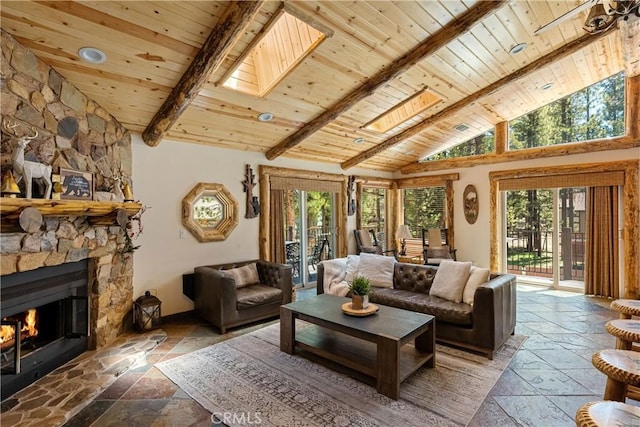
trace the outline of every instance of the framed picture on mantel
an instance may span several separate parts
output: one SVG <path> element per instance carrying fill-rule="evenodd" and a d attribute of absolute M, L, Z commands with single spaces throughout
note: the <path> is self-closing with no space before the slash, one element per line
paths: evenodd
<path fill-rule="evenodd" d="M 84 200 L 91 201 L 93 198 L 93 173 L 78 171 L 60 167 L 60 181 L 63 191 L 60 195 L 61 199 L 80 200 Z"/>

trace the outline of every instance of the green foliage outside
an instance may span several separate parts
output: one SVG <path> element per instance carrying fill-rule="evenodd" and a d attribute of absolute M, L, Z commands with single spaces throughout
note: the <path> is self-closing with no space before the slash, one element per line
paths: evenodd
<path fill-rule="evenodd" d="M 408 188 L 403 191 L 404 201 L 404 224 L 408 225 L 412 234 L 416 238 L 421 237 L 421 229 L 440 228 L 445 227 L 445 216 L 446 208 L 445 187 L 425 187 L 423 188 Z"/>
<path fill-rule="evenodd" d="M 492 129 L 471 139 L 446 150 L 428 157 L 427 160 L 439 160 L 449 158 L 453 158 L 471 156 L 485 154 L 494 152 L 495 140 L 494 130 Z"/>
<path fill-rule="evenodd" d="M 619 136 L 624 133 L 624 92 L 625 88 L 624 75 L 622 72 L 611 77 L 536 110 L 510 122 L 509 150 L 513 150 L 552 145 L 610 137 Z"/>
<path fill-rule="evenodd" d="M 386 190 L 381 188 L 363 188 L 360 206 L 361 206 L 361 222 L 363 227 L 368 229 L 371 228 L 378 232 L 384 231 L 385 223 L 385 214 L 386 210 L 385 203 L 385 196 Z"/>

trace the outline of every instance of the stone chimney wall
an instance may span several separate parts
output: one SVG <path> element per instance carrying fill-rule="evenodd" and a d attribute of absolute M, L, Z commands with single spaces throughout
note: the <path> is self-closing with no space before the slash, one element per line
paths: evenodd
<path fill-rule="evenodd" d="M 112 177 L 120 177 L 131 185 L 131 140 L 129 132 L 109 113 L 85 95 L 6 32 L 1 32 L 1 68 L 0 95 L 2 122 L 19 123 L 14 129 L 17 135 L 8 134 L 3 128 L 0 150 L 0 168 L 3 175 L 7 169 L 12 169 L 12 155 L 17 145 L 17 137 L 31 135 L 38 129 L 38 138 L 32 140 L 25 150 L 25 159 L 51 165 L 54 173 L 58 173 L 60 167 L 93 173 L 95 190 L 109 190 Z M 133 298 L 133 261 L 131 253 L 124 253 L 124 229 L 116 225 L 93 225 L 89 217 L 47 216 L 39 231 L 27 234 L 3 217 L 0 241 L 1 275 L 10 274 L 89 258 L 89 292 L 91 301 L 90 348 L 99 348 L 113 341 L 129 321 Z"/>

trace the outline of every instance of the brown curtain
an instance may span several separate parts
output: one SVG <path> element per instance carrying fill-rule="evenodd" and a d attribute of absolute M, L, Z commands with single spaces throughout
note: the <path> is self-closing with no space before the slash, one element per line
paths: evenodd
<path fill-rule="evenodd" d="M 619 298 L 618 237 L 618 186 L 600 186 L 598 187 L 588 187 L 588 193 L 586 249 L 585 294 L 614 298 Z"/>
<path fill-rule="evenodd" d="M 285 253 L 284 219 L 284 211 L 283 207 L 284 195 L 284 190 L 272 190 L 270 192 L 270 224 L 269 229 L 271 245 L 271 261 L 282 264 L 286 262 Z"/>

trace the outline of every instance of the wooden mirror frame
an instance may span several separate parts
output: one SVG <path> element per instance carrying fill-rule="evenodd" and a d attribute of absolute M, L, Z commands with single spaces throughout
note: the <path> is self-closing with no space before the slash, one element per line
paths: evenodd
<path fill-rule="evenodd" d="M 182 199 L 182 223 L 199 242 L 222 241 L 226 239 L 234 228 L 238 225 L 238 202 L 224 185 L 212 183 L 199 183 Z M 196 221 L 193 214 L 194 210 L 194 206 L 202 196 L 216 197 L 223 206 L 223 210 L 222 219 L 213 227 L 204 227 Z"/>

